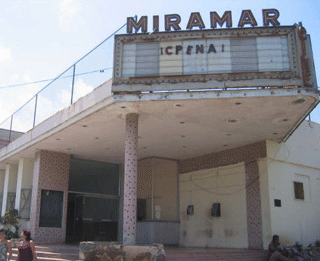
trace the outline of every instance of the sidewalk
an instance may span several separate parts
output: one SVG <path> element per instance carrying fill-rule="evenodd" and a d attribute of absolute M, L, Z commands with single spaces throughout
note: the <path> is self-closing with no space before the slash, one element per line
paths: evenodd
<path fill-rule="evenodd" d="M 209 260 L 228 261 L 265 261 L 266 259 L 267 251 L 263 250 L 234 249 L 209 248 L 180 247 L 165 246 L 166 258 L 167 261 L 176 261 L 180 260 L 185 261 L 200 261 L 204 260 L 209 261 Z"/>

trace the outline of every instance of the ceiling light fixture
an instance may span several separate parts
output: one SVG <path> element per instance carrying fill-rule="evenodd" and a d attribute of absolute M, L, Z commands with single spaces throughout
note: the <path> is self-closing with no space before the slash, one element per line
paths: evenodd
<path fill-rule="evenodd" d="M 306 100 L 302 98 L 300 98 L 298 99 L 294 101 L 293 100 L 293 104 L 301 104 L 305 102 Z"/>

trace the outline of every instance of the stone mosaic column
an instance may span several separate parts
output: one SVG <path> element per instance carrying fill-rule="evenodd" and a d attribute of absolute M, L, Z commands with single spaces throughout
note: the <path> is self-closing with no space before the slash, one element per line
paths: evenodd
<path fill-rule="evenodd" d="M 254 249 L 263 249 L 262 229 L 262 225 L 261 202 L 260 192 L 259 173 L 259 167 L 257 161 L 252 161 L 254 162 L 245 163 L 246 181 L 246 189 L 247 211 L 247 218 L 248 234 L 248 238 L 249 248 Z"/>
<path fill-rule="evenodd" d="M 124 177 L 124 190 L 123 213 L 123 245 L 135 245 L 136 239 L 136 216 L 137 200 L 136 198 L 137 180 L 138 140 L 138 114 L 131 113 L 131 114 L 126 115 L 125 145 L 125 162 L 124 166 L 125 170 Z"/>

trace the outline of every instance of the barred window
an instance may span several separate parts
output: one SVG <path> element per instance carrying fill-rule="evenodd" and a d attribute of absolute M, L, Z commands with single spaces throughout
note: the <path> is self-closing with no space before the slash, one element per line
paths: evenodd
<path fill-rule="evenodd" d="M 303 183 L 301 182 L 294 182 L 294 187 L 295 199 L 305 200 L 303 199 L 305 199 L 304 194 L 304 190 Z"/>

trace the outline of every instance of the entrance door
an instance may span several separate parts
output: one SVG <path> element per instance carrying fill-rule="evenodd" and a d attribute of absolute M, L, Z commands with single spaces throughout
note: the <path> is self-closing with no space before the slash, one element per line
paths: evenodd
<path fill-rule="evenodd" d="M 68 189 L 69 191 L 67 221 L 66 241 L 76 243 L 82 241 L 117 241 L 118 222 L 119 210 L 119 165 L 82 159 L 70 158 L 70 165 L 69 182 Z"/>
<path fill-rule="evenodd" d="M 77 243 L 83 241 L 117 241 L 118 233 L 118 221 L 119 199 L 115 198 L 109 198 L 105 196 L 101 196 L 78 193 L 69 193 L 67 220 L 67 229 L 66 242 L 71 243 Z"/>
<path fill-rule="evenodd" d="M 76 194 L 72 193 L 69 193 L 68 196 L 67 220 L 66 238 L 66 242 L 72 243 L 74 242 L 78 242 L 82 241 L 82 235 L 83 227 L 82 223 L 83 201 L 83 195 Z"/>

